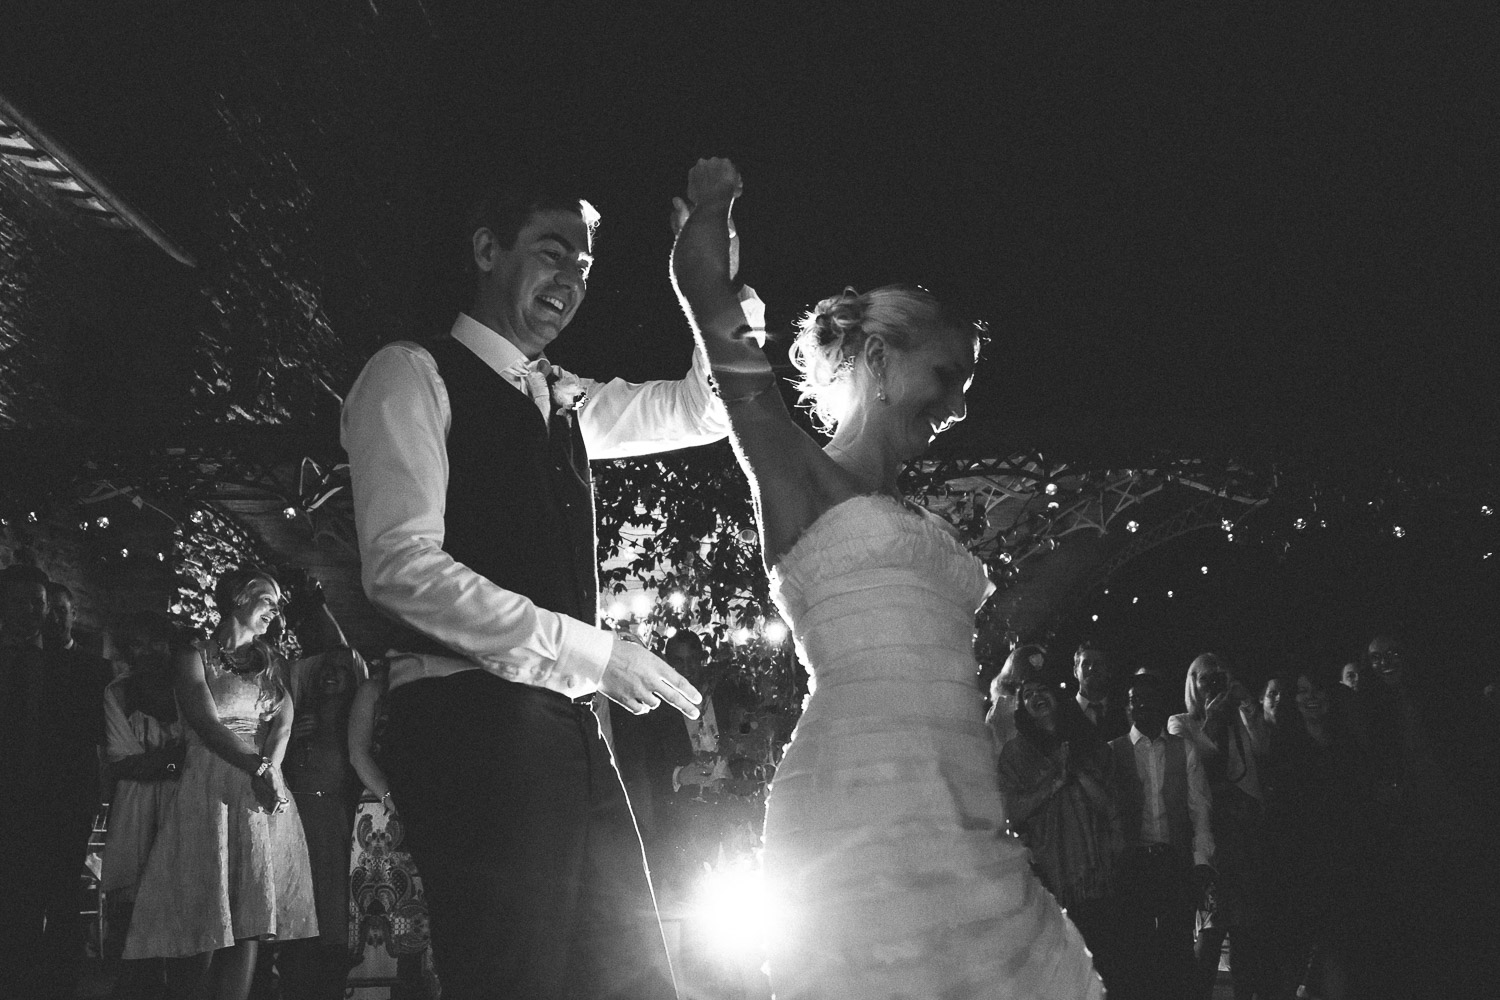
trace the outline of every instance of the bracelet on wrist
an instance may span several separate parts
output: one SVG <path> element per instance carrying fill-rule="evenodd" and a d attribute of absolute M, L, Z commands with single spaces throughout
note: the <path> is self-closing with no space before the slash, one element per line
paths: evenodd
<path fill-rule="evenodd" d="M 271 770 L 272 764 L 268 757 L 263 756 L 259 758 L 259 764 L 254 773 L 254 777 L 261 777 Z"/>

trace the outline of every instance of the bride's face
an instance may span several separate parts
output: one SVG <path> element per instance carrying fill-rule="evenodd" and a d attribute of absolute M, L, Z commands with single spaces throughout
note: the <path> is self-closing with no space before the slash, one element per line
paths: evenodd
<path fill-rule="evenodd" d="M 878 375 L 875 386 L 884 390 L 887 399 L 871 401 L 872 411 L 902 461 L 920 456 L 937 436 L 966 417 L 965 395 L 973 379 L 975 352 L 972 339 L 951 327 L 913 331 L 911 348 L 903 350 L 881 341 L 873 359 Z"/>

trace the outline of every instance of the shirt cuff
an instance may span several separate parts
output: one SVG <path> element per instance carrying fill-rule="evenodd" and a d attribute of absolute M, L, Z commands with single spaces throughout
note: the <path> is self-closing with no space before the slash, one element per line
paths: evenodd
<path fill-rule="evenodd" d="M 597 690 L 613 650 L 614 637 L 611 632 L 590 626 L 565 615 L 559 615 L 561 630 L 560 650 L 557 661 L 557 673 L 567 676 L 566 687 L 581 694 Z"/>
<path fill-rule="evenodd" d="M 1194 861 L 1195 865 L 1207 866 L 1212 867 L 1213 846 L 1208 846 L 1195 849 L 1194 854 Z"/>

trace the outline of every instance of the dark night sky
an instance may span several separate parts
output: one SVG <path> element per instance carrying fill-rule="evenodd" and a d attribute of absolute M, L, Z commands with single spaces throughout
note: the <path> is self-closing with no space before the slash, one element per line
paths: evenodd
<path fill-rule="evenodd" d="M 807 3 L 765 19 L 728 5 L 532 5 L 524 15 L 491 0 L 379 0 L 198 10 L 182 4 L 15 3 L 0 34 L 0 86 L 170 230 L 233 278 L 241 258 L 213 253 L 230 205 L 280 200 L 247 235 L 283 257 L 264 274 L 293 276 L 316 295 L 349 377 L 383 339 L 430 335 L 449 313 L 433 287 L 447 260 L 443 232 L 474 176 L 501 177 L 515 161 L 567 164 L 605 216 L 587 303 L 552 357 L 589 375 L 672 376 L 684 366 L 690 341 L 667 282 L 667 204 L 698 155 L 732 155 L 745 173 L 743 275 L 770 303 L 772 328 L 843 286 L 919 281 L 989 319 L 994 339 L 971 397 L 971 416 L 937 447 L 976 456 L 1036 449 L 1105 467 L 1144 465 L 1153 451 L 1277 467 L 1332 484 L 1391 468 L 1416 481 L 1448 474 L 1457 493 L 1495 500 L 1500 221 L 1497 12 L 1487 3 L 1343 4 L 986 5 L 982 14 L 911 5 L 892 15 Z M 1347 538 L 1284 564 L 1245 555 L 1235 584 L 1189 615 L 1163 604 L 1128 643 L 1178 659 L 1216 628 L 1246 634 L 1247 656 L 1275 657 L 1313 642 L 1325 622 L 1352 638 L 1396 613 L 1452 634 L 1484 613 L 1442 596 L 1412 606 L 1433 578 L 1483 604 L 1493 599 L 1441 567 Z M 1214 554 L 1203 537 L 1132 571 L 1154 590 Z M 254 308 L 223 325 L 226 336 L 259 337 Z M 1275 624 L 1291 607 L 1303 608 L 1288 632 Z"/>
<path fill-rule="evenodd" d="M 1155 447 L 1243 456 L 1289 453 L 1316 462 L 1488 462 L 1500 428 L 1493 389 L 1497 246 L 1495 16 L 1487 4 L 1425 4 L 1376 16 L 1368 5 L 1180 5 L 1128 11 L 1106 5 L 991 5 L 988 14 L 945 16 L 930 5 L 880 17 L 806 4 L 771 21 L 718 4 L 678 5 L 671 13 L 552 5 L 521 20 L 502 4 L 389 2 L 365 6 L 307 5 L 309 62 L 343 46 L 350 30 L 432 35 L 410 75 L 422 130 L 398 139 L 425 150 L 430 169 L 409 196 L 424 205 L 450 203 L 455 179 L 515 159 L 564 161 L 577 170 L 606 216 L 590 300 L 557 356 L 643 378 L 679 367 L 687 339 L 665 280 L 665 207 L 697 155 L 733 155 L 746 173 L 744 275 L 771 304 L 773 324 L 840 288 L 909 279 L 961 297 L 990 322 L 996 339 L 953 447 L 989 452 L 1037 442 L 1124 455 Z M 10 86 L 44 109 L 137 197 L 192 236 L 191 160 L 162 155 L 212 124 L 207 93 L 195 93 L 192 31 L 153 5 L 70 25 L 51 4 L 7 39 Z M 260 15 L 241 14 L 235 27 L 253 47 Z"/>

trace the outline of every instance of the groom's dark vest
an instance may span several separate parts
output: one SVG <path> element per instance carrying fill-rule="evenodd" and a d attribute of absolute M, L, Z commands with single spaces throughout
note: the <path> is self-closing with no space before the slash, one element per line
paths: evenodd
<path fill-rule="evenodd" d="M 593 496 L 586 449 L 576 421 L 553 415 L 550 436 L 534 400 L 501 377 L 459 341 L 445 336 L 426 343 L 446 388 L 451 410 L 451 424 L 446 443 L 449 467 L 443 549 L 453 558 L 500 587 L 527 597 L 539 606 L 595 625 L 598 593 Z"/>

